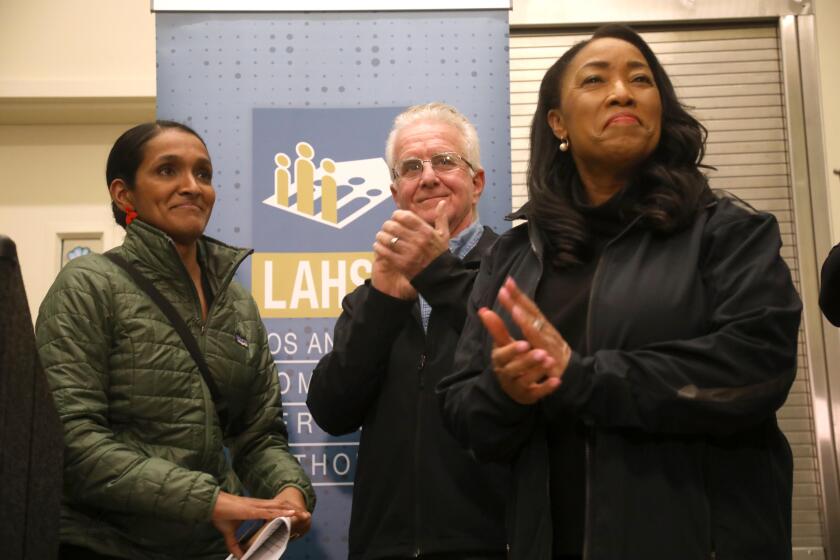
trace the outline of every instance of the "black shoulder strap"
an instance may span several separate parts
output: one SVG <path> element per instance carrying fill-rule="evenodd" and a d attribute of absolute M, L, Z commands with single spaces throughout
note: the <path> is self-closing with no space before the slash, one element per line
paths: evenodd
<path fill-rule="evenodd" d="M 104 255 L 127 272 L 135 282 L 157 305 L 170 322 L 172 326 L 180 336 L 184 344 L 196 363 L 211 394 L 222 427 L 225 431 L 228 427 L 227 411 L 224 405 L 218 388 L 210 373 L 209 367 L 205 360 L 196 340 L 184 321 L 172 305 L 149 280 L 138 271 L 136 267 L 119 255 L 111 253 L 105 253 Z"/>

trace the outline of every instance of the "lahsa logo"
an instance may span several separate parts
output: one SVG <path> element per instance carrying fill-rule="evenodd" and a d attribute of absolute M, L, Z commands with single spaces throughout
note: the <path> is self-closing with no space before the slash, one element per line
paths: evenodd
<path fill-rule="evenodd" d="M 390 174 L 385 160 L 381 157 L 367 159 L 337 162 L 329 158 L 322 158 L 318 166 L 314 164 L 315 150 L 310 143 L 302 141 L 297 143 L 294 163 L 287 153 L 275 153 L 274 194 L 262 201 L 267 205 L 339 229 L 345 227 L 389 197 Z"/>

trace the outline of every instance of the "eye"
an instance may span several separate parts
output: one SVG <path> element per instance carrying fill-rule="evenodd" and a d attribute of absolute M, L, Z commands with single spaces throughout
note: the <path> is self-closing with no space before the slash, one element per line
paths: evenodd
<path fill-rule="evenodd" d="M 650 85 L 654 84 L 653 78 L 649 76 L 644 74 L 639 75 L 635 76 L 631 79 L 635 83 L 644 83 Z"/>
<path fill-rule="evenodd" d="M 420 159 L 408 159 L 400 163 L 399 170 L 399 175 L 404 177 L 412 175 L 423 171 L 422 170 L 423 165 Z"/>
<path fill-rule="evenodd" d="M 165 165 L 160 166 L 157 171 L 159 175 L 166 176 L 172 176 L 176 174 L 176 171 L 174 167 L 168 164 L 163 164 Z"/>
<path fill-rule="evenodd" d="M 212 169 L 208 168 L 204 168 L 196 170 L 196 177 L 200 180 L 209 184 L 212 180 Z"/>
<path fill-rule="evenodd" d="M 432 165 L 434 169 L 439 170 L 446 171 L 454 169 L 458 166 L 458 159 L 452 154 L 443 153 L 434 155 L 431 159 Z"/>
<path fill-rule="evenodd" d="M 582 84 L 585 85 L 601 83 L 603 82 L 603 79 L 598 75 L 588 75 L 590 76 L 586 76 L 582 81 Z"/>

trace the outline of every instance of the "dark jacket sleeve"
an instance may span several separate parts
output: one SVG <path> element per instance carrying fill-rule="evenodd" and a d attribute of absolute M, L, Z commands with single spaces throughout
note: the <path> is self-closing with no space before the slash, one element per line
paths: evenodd
<path fill-rule="evenodd" d="M 514 455 L 533 429 L 539 407 L 561 407 L 574 412 L 591 426 L 638 429 L 653 433 L 730 433 L 766 420 L 783 404 L 796 373 L 797 337 L 801 308 L 788 268 L 779 254 L 780 236 L 775 218 L 767 214 L 722 212 L 711 217 L 705 231 L 706 252 L 698 268 L 709 294 L 709 332 L 693 339 L 666 341 L 631 350 L 599 350 L 589 357 L 574 353 L 559 389 L 536 405 L 520 406 L 502 392 L 489 365 L 490 341 L 475 318 L 468 319 L 456 356 L 456 374 L 442 382 L 444 416 L 457 438 L 471 447 L 479 457 L 502 460 Z"/>
<path fill-rule="evenodd" d="M 819 304 L 822 311 L 826 318 L 835 326 L 840 327 L 840 244 L 833 247 L 823 264 L 821 271 L 821 280 L 819 300 Z"/>
<path fill-rule="evenodd" d="M 353 432 L 361 426 L 366 414 L 378 395 L 381 382 L 385 375 L 391 348 L 406 321 L 411 319 L 411 309 L 415 302 L 391 297 L 375 289 L 367 282 L 345 297 L 342 303 L 342 312 L 335 325 L 333 350 L 321 359 L 313 371 L 307 398 L 307 405 L 318 425 L 327 432 L 335 436 Z"/>
<path fill-rule="evenodd" d="M 474 283 L 478 269 L 478 260 L 473 263 L 466 263 L 447 250 L 439 256 L 411 280 L 411 284 L 424 298 L 431 306 L 436 314 L 444 314 L 451 327 L 457 332 L 461 332 L 466 318 L 466 305 Z"/>
<path fill-rule="evenodd" d="M 776 219 L 770 214 L 719 211 L 710 218 L 704 233 L 706 248 L 699 270 L 709 295 L 708 332 L 696 338 L 660 342 L 629 351 L 605 349 L 588 356 L 574 354 L 558 390 L 544 400 L 543 405 L 569 408 L 590 424 L 602 427 L 629 427 L 655 433 L 698 433 L 727 434 L 765 422 L 784 402 L 795 376 L 801 303 L 793 285 L 789 269 L 780 256 L 781 239 Z"/>
<path fill-rule="evenodd" d="M 330 434 L 339 435 L 354 431 L 362 425 L 365 415 L 377 397 L 380 385 L 386 373 L 391 349 L 406 321 L 413 320 L 410 313 L 416 301 L 406 301 L 391 297 L 375 289 L 368 282 L 346 297 L 342 303 L 343 311 L 335 326 L 333 350 L 321 360 L 314 370 L 306 402 L 318 425 Z M 436 314 L 443 313 L 456 332 L 460 332 L 464 322 L 465 305 L 477 273 L 477 268 L 446 251 L 433 261 L 412 280 L 412 284 L 431 306 Z"/>
<path fill-rule="evenodd" d="M 501 281 L 494 269 L 494 256 L 499 247 L 494 247 L 490 254 L 483 259 L 468 302 L 466 321 L 457 346 L 453 368 L 454 374 L 443 379 L 437 389 L 444 422 L 449 430 L 462 445 L 469 449 L 481 460 L 503 462 L 512 458 L 530 437 L 537 419 L 537 407 L 518 404 L 502 390 L 489 363 L 492 341 L 476 313 L 479 308 L 492 306 Z"/>

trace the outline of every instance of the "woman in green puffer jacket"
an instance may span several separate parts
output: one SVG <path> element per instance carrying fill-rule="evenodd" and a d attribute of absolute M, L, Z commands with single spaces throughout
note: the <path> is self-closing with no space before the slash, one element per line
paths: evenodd
<path fill-rule="evenodd" d="M 248 292 L 232 280 L 236 268 L 251 253 L 202 236 L 215 202 L 211 161 L 204 141 L 190 128 L 168 120 L 133 127 L 118 139 L 110 152 L 106 172 L 115 218 L 127 230 L 124 244 L 111 251 L 134 265 L 174 307 L 196 339 L 219 392 L 215 402 L 192 356 L 162 311 L 123 269 L 101 254 L 75 258 L 60 273 L 41 306 L 36 328 L 39 351 L 65 431 L 64 487 L 60 558 L 217 559 L 229 552 L 242 555 L 234 533 L 243 520 L 291 517 L 293 538 L 309 530 L 315 497 L 309 480 L 289 450 L 276 371 L 258 309 Z M 217 410 L 225 410 L 228 421 L 222 427 Z"/>

